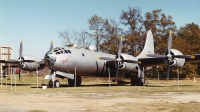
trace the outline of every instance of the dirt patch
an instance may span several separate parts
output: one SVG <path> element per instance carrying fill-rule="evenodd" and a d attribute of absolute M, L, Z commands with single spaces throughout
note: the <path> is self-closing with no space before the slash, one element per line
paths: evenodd
<path fill-rule="evenodd" d="M 59 93 L 37 94 L 21 94 L 1 93 L 0 96 L 0 111 L 11 112 L 9 111 L 16 112 L 30 112 L 28 111 L 37 112 L 41 112 L 45 111 L 52 112 L 64 112 L 68 111 L 72 112 L 79 111 L 138 111 L 145 111 L 149 110 L 156 111 L 170 111 L 176 108 L 172 108 L 162 107 L 162 105 L 168 105 L 172 107 L 174 107 L 171 105 L 182 104 L 200 104 L 200 94 L 198 93 L 193 92 L 187 93 L 189 92 L 183 92 L 179 93 L 173 92 L 162 93 L 144 94 L 129 92 L 122 92 L 112 93 L 106 92 L 108 93 L 78 93 L 78 96 L 75 92 L 74 94 L 70 93 Z"/>

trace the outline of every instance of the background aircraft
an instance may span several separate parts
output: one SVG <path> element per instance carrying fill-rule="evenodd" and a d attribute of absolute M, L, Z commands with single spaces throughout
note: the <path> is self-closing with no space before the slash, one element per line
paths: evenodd
<path fill-rule="evenodd" d="M 139 54 L 136 58 L 131 55 L 123 53 L 121 53 L 122 49 L 122 37 L 120 40 L 118 51 L 117 55 L 108 54 L 100 52 L 95 52 L 87 50 L 81 49 L 77 49 L 69 47 L 54 47 L 56 48 L 51 47 L 49 51 L 46 54 L 44 58 L 47 67 L 50 69 L 53 76 L 62 77 L 68 77 L 68 82 L 70 86 L 74 86 L 74 82 L 77 86 L 81 85 L 81 80 L 82 82 L 81 76 L 91 76 L 106 77 L 110 76 L 115 77 L 116 83 L 119 75 L 125 75 L 130 77 L 131 81 L 131 85 L 144 85 L 145 82 L 144 77 L 144 70 L 147 70 L 147 68 L 141 68 L 138 64 L 138 59 L 143 58 L 151 60 L 151 57 L 146 57 L 146 54 L 154 54 L 154 47 L 153 36 L 151 31 L 148 31 L 145 45 L 143 50 L 140 55 Z M 55 86 L 57 87 L 61 86 L 58 80 L 55 80 Z"/>
<path fill-rule="evenodd" d="M 22 41 L 20 42 L 19 57 L 18 59 L 3 60 L 0 60 L 0 63 L 13 63 L 18 64 L 18 67 L 20 68 L 19 77 L 20 82 L 21 80 L 21 70 L 32 71 L 37 71 L 43 69 L 45 66 L 45 64 L 43 60 L 41 61 L 37 60 L 35 57 L 22 55 L 23 48 Z"/>

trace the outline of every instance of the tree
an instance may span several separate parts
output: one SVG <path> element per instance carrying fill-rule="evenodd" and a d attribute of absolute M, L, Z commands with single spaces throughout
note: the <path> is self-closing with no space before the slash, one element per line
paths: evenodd
<path fill-rule="evenodd" d="M 184 27 L 180 27 L 179 31 L 178 29 L 177 38 L 178 36 L 177 40 L 176 45 L 180 51 L 182 51 L 185 55 L 190 54 L 199 54 L 200 52 L 200 29 L 198 25 L 193 23 L 188 23 L 190 24 L 186 24 Z M 191 68 L 189 68 L 186 66 L 183 67 L 183 69 L 185 69 L 187 74 L 187 77 L 192 77 L 196 75 L 194 74 L 200 74 L 200 72 L 199 67 L 200 69 L 200 64 L 198 63 L 192 63 L 189 67 Z M 193 71 L 191 72 L 187 72 L 188 71 Z"/>
<path fill-rule="evenodd" d="M 65 46 L 68 45 L 74 45 L 76 43 L 78 36 L 78 32 L 74 30 L 73 29 L 72 33 L 68 30 L 64 31 L 60 31 L 59 34 L 60 38 L 61 38 L 64 40 L 62 41 Z"/>
<path fill-rule="evenodd" d="M 60 31 L 59 34 L 61 39 L 62 37 L 63 41 L 63 43 L 66 47 L 66 45 L 69 46 L 75 46 L 73 45 L 77 44 L 77 47 L 81 48 L 85 48 L 89 46 L 89 44 L 90 46 L 92 42 L 88 35 L 87 35 L 85 30 L 81 30 L 81 32 L 79 32 L 75 30 L 74 29 L 71 33 L 68 29 L 67 31 Z"/>
<path fill-rule="evenodd" d="M 118 23 L 113 19 L 107 20 L 109 19 L 105 19 L 103 30 L 104 34 L 104 40 L 102 44 L 100 44 L 100 47 L 101 51 L 112 54 L 116 54 L 118 50 L 118 46 L 120 38 L 119 38 L 122 34 L 122 28 L 119 28 L 119 23 Z"/>
<path fill-rule="evenodd" d="M 128 31 L 124 31 L 125 37 L 124 45 L 129 49 L 129 52 L 135 56 L 139 54 L 142 50 L 144 46 L 145 39 L 144 35 L 147 33 L 144 31 L 143 20 L 140 9 L 138 8 L 130 8 L 130 6 L 128 11 L 122 11 L 122 13 L 120 17 L 121 23 L 126 26 L 128 27 Z"/>
<path fill-rule="evenodd" d="M 178 32 L 179 39 L 180 38 L 185 40 L 185 44 L 187 45 L 187 52 L 184 54 L 196 54 L 200 53 L 200 29 L 198 25 L 193 23 L 189 23 L 191 24 L 186 24 L 186 26 L 184 27 L 180 27 L 179 31 Z"/>
<path fill-rule="evenodd" d="M 103 39 L 103 33 L 104 21 L 106 21 L 99 16 L 95 15 L 91 17 L 88 21 L 89 25 L 89 29 L 93 31 L 93 33 L 89 34 L 91 33 L 87 33 L 92 37 L 93 37 L 94 40 L 96 45 L 97 51 L 98 53 L 99 49 L 99 46 Z"/>
<path fill-rule="evenodd" d="M 145 15 L 146 20 L 145 18 L 144 23 L 144 24 L 146 31 L 150 29 L 152 30 L 154 36 L 155 48 L 155 53 L 162 54 L 167 50 L 168 44 L 169 31 L 171 30 L 176 33 L 176 26 L 174 21 L 173 23 L 173 19 L 170 15 L 166 16 L 164 13 L 160 12 L 163 10 L 159 9 L 158 10 L 154 10 L 151 12 L 147 12 Z"/>
<path fill-rule="evenodd" d="M 79 42 L 77 42 L 79 46 L 79 47 L 84 48 L 85 48 L 89 47 L 92 43 L 92 39 L 87 35 L 85 30 L 81 30 L 81 33 L 80 31 L 77 41 Z"/>

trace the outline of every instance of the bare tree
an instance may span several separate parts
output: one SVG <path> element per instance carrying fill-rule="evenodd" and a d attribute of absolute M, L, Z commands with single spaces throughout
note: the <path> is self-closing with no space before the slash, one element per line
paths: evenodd
<path fill-rule="evenodd" d="M 60 31 L 59 34 L 61 39 L 62 37 L 63 41 L 63 45 L 68 46 L 75 46 L 73 45 L 77 44 L 77 47 L 84 48 L 88 47 L 90 44 L 91 46 L 92 40 L 86 32 L 85 30 L 81 30 L 81 32 L 79 32 L 75 30 L 71 31 L 71 33 L 68 29 L 67 31 Z"/>
<path fill-rule="evenodd" d="M 85 48 L 91 45 L 92 44 L 92 40 L 86 32 L 85 30 L 81 30 L 81 33 L 80 31 L 79 36 L 77 40 L 78 40 L 78 43 L 79 47 L 84 48 Z"/>
<path fill-rule="evenodd" d="M 101 43 L 103 39 L 102 36 L 103 38 L 103 33 L 104 19 L 103 19 L 99 16 L 95 15 L 91 17 L 88 21 L 89 25 L 89 29 L 93 31 L 93 33 L 91 34 L 87 33 L 91 36 L 91 38 L 92 36 L 95 41 L 97 51 L 98 53 L 99 49 L 100 41 Z"/>
<path fill-rule="evenodd" d="M 79 31 L 73 30 L 71 34 L 69 30 L 65 30 L 67 31 L 60 31 L 59 34 L 60 38 L 64 39 L 63 40 L 63 44 L 66 45 L 74 45 L 78 39 L 78 35 L 79 37 L 78 32 Z"/>

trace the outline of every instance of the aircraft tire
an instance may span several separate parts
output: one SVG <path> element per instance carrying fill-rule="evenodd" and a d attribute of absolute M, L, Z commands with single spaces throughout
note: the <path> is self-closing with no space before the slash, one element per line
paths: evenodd
<path fill-rule="evenodd" d="M 57 80 L 54 81 L 54 86 L 55 88 L 59 88 L 60 86 L 60 82 Z"/>
<path fill-rule="evenodd" d="M 139 81 L 137 76 L 133 75 L 130 80 L 131 82 L 131 86 L 138 86 L 139 85 Z"/>
<path fill-rule="evenodd" d="M 144 86 L 145 83 L 143 83 L 142 79 L 139 79 L 139 86 Z"/>
<path fill-rule="evenodd" d="M 136 80 L 131 78 L 131 86 L 135 86 L 136 85 L 135 81 Z"/>
<path fill-rule="evenodd" d="M 132 76 L 131 81 L 131 86 L 144 86 L 144 84 L 141 78 L 139 78 L 136 76 Z M 145 83 L 145 80 L 144 81 Z"/>
<path fill-rule="evenodd" d="M 82 81 L 82 80 L 81 76 L 76 76 L 76 86 L 80 86 Z M 69 86 L 73 87 L 75 82 L 75 80 L 73 79 L 69 79 L 68 77 L 68 82 Z"/>
<path fill-rule="evenodd" d="M 53 87 L 53 82 L 54 81 L 50 80 L 48 85 L 51 87 Z"/>
<path fill-rule="evenodd" d="M 131 86 L 140 86 L 140 79 L 136 78 L 138 79 L 131 79 Z"/>

